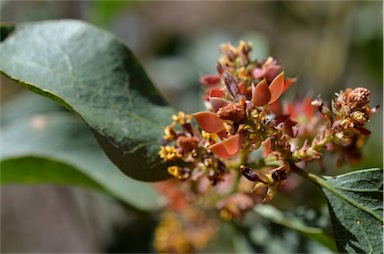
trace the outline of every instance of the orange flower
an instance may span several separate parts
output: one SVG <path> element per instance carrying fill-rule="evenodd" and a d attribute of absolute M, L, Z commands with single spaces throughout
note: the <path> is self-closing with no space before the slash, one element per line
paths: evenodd
<path fill-rule="evenodd" d="M 252 101 L 254 106 L 263 106 L 268 104 L 272 104 L 277 101 L 282 94 L 292 85 L 294 81 L 293 79 L 289 79 L 287 82 L 285 78 L 284 80 L 284 71 L 283 71 L 273 79 L 270 85 L 268 85 L 268 83 L 266 79 L 261 80 L 256 86 L 254 84 L 252 87 Z"/>
<path fill-rule="evenodd" d="M 255 68 L 252 72 L 253 77 L 257 79 L 265 78 L 269 82 L 270 82 L 274 79 L 281 68 L 281 65 L 278 65 L 276 60 L 271 57 L 270 57 L 266 60 L 265 60 L 261 67 L 257 68 Z"/>
<path fill-rule="evenodd" d="M 209 148 L 213 153 L 222 158 L 227 159 L 234 157 L 241 149 L 243 142 L 243 135 L 239 134 L 234 135 L 228 138 L 209 147 Z"/>
<path fill-rule="evenodd" d="M 200 112 L 193 114 L 193 116 L 201 128 L 205 131 L 209 133 L 218 133 L 224 130 L 225 130 L 224 120 L 220 119 L 219 117 L 216 113 L 205 111 L 201 112 Z"/>

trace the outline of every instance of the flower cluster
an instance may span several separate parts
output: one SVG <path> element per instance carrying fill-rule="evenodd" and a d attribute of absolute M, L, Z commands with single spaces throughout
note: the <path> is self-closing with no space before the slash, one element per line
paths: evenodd
<path fill-rule="evenodd" d="M 233 218 L 242 219 L 245 213 L 250 210 L 258 203 L 271 201 L 278 189 L 282 187 L 294 167 L 302 167 L 311 160 L 320 160 L 325 152 L 336 152 L 339 156 L 339 165 L 347 161 L 354 162 L 361 158 L 361 148 L 370 132 L 365 125 L 378 109 L 369 107 L 370 91 L 362 87 L 340 91 L 329 108 L 320 98 L 315 99 L 307 98 L 293 102 L 281 103 L 281 96 L 296 82 L 296 78 L 287 78 L 283 68 L 276 59 L 270 57 L 263 60 L 254 60 L 250 58 L 253 45 L 241 41 L 238 48 L 229 43 L 221 45 L 222 55 L 217 64 L 218 74 L 202 76 L 199 81 L 206 88 L 203 99 L 208 111 L 198 112 L 191 115 L 180 112 L 172 117 L 173 122 L 164 129 L 164 144 L 158 153 L 165 162 L 175 162 L 173 166 L 168 167 L 168 172 L 180 180 L 189 182 L 189 199 L 184 201 L 191 204 L 197 202 L 204 207 L 218 209 L 221 217 L 229 220 Z M 194 125 L 193 118 L 199 126 Z"/>
<path fill-rule="evenodd" d="M 322 128 L 318 128 L 318 135 L 313 139 L 310 145 L 307 141 L 299 150 L 298 148 L 293 156 L 297 161 L 319 159 L 323 155 L 319 152 L 326 150 L 338 153 L 339 156 L 337 164 L 340 166 L 346 162 L 354 163 L 359 161 L 362 157 L 361 150 L 371 132 L 364 127 L 374 113 L 378 110 L 378 106 L 372 108 L 369 106 L 370 98 L 370 91 L 362 86 L 354 89 L 349 88 L 344 91 L 340 91 L 337 96 L 332 105 L 332 110 L 323 103 L 322 99 L 318 98 L 312 102 L 312 106 L 318 109 L 322 116 L 324 123 Z"/>
<path fill-rule="evenodd" d="M 217 225 L 216 221 L 209 219 L 206 215 L 204 210 L 200 210 L 193 206 L 189 206 L 180 213 L 170 210 L 164 212 L 161 216 L 161 221 L 156 229 L 154 247 L 161 253 L 192 253 L 203 249 L 214 236 L 216 232 Z"/>
<path fill-rule="evenodd" d="M 223 175 L 227 171 L 226 166 L 220 157 L 214 155 L 209 149 L 217 143 L 219 139 L 218 134 L 203 131 L 201 132 L 195 127 L 191 123 L 192 116 L 179 111 L 178 115 L 173 116 L 173 122 L 165 128 L 164 132 L 165 134 L 163 138 L 168 145 L 162 146 L 159 155 L 165 161 L 183 161 L 184 166 L 179 166 L 177 165 L 168 167 L 168 172 L 179 179 L 184 180 L 191 178 L 195 180 L 204 175 L 215 185 L 219 182 L 223 180 Z M 168 144 L 173 142 L 173 146 Z"/>

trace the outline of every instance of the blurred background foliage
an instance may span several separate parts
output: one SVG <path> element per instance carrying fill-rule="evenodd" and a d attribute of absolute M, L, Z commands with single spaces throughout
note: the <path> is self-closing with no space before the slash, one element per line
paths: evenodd
<path fill-rule="evenodd" d="M 201 101 L 202 90 L 198 81 L 200 76 L 214 72 L 220 44 L 227 41 L 237 44 L 238 40 L 252 41 L 254 48 L 254 57 L 264 58 L 270 55 L 279 58 L 289 76 L 296 76 L 300 79 L 287 94 L 286 98 L 292 99 L 309 95 L 320 96 L 330 102 L 335 92 L 348 87 L 365 86 L 372 91 L 372 106 L 383 103 L 383 3 L 379 1 L 172 1 L 21 1 L 2 0 L 0 4 L 1 22 L 22 22 L 52 19 L 80 19 L 105 29 L 116 35 L 137 55 L 157 87 L 172 106 L 190 113 L 203 108 Z M 9 185 L 1 187 L 1 252 L 154 252 L 151 242 L 156 218 L 149 213 L 139 213 L 100 193 L 74 187 L 54 186 L 26 186 Z M 241 223 L 235 229 L 224 225 L 215 242 L 235 242 L 227 245 L 212 243 L 206 251 L 247 252 L 324 252 L 324 248 L 309 241 L 303 245 L 303 238 L 293 231 L 276 229 L 277 224 L 255 217 L 251 222 Z M 1 125 L 4 126 L 24 116 L 64 110 L 55 104 L 24 91 L 1 75 Z M 277 207 L 288 209 L 302 204 L 315 209 L 300 218 L 326 228 L 327 220 L 323 215 L 323 201 L 311 185 L 304 185 L 305 191 L 281 195 L 273 202 Z M 372 134 L 363 153 L 368 157 L 353 169 L 383 166 L 383 119 L 380 111 L 369 124 Z M 339 174 L 351 168 L 334 169 L 335 162 L 333 158 L 326 159 L 327 174 Z M 233 234 L 240 231 L 243 239 L 234 239 Z M 264 243 L 274 241 L 272 248 Z M 288 240 L 292 245 L 285 247 Z"/>

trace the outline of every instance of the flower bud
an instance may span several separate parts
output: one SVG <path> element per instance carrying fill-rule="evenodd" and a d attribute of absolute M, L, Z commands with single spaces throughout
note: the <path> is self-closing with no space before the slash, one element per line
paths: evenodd
<path fill-rule="evenodd" d="M 370 92 L 368 89 L 361 87 L 357 87 L 359 88 L 356 88 L 348 95 L 347 100 L 348 105 L 352 108 L 351 109 L 362 107 L 370 103 Z"/>

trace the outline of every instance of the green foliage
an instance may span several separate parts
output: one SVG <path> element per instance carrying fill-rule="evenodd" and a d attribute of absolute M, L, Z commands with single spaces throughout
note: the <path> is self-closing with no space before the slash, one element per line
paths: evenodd
<path fill-rule="evenodd" d="M 260 205 L 255 207 L 254 211 L 259 215 L 266 219 L 268 219 L 275 223 L 294 230 L 306 237 L 314 240 L 327 247 L 332 251 L 336 251 L 336 249 L 332 239 L 323 229 L 315 227 L 308 226 L 306 225 L 296 217 L 289 216 L 277 209 L 272 206 L 268 205 Z"/>
<path fill-rule="evenodd" d="M 0 151 L 1 165 L 1 184 L 43 184 L 47 183 L 83 186 L 105 192 L 131 206 L 141 210 L 151 210 L 159 207 L 157 201 L 158 196 L 152 186 L 146 183 L 142 183 L 123 176 L 107 158 L 97 144 L 88 128 L 77 119 L 67 113 L 52 113 L 44 115 L 37 115 L 13 121 L 2 128 L 2 146 L 7 148 Z"/>
<path fill-rule="evenodd" d="M 89 8 L 89 12 L 91 23 L 95 24 L 99 26 L 105 26 L 116 18 L 120 13 L 128 8 L 131 8 L 138 4 L 139 4 L 139 2 L 131 1 L 116 1 L 102 0 L 98 0 L 100 1 L 96 1 L 90 2 Z"/>
<path fill-rule="evenodd" d="M 47 22 L 28 23 L 17 26 L 15 30 L 0 46 L 0 58 L 8 60 L 0 62 L 0 71 L 33 92 L 43 95 L 65 106 L 79 115 L 93 131 L 98 141 L 108 156 L 124 173 L 133 178 L 146 181 L 164 180 L 169 177 L 165 166 L 157 155 L 164 126 L 169 122 L 170 117 L 173 112 L 170 108 L 165 106 L 162 100 L 141 66 L 129 49 L 108 33 L 79 21 L 45 21 Z"/>
<path fill-rule="evenodd" d="M 319 186 L 326 198 L 328 203 L 335 240 L 339 251 L 345 253 L 381 253 L 383 248 L 383 170 L 376 168 L 356 171 L 334 177 L 320 177 L 300 171 L 296 171 Z"/>
<path fill-rule="evenodd" d="M 289 211 L 282 211 L 270 205 L 259 204 L 253 209 L 253 213 L 247 215 L 246 219 L 238 226 L 236 239 L 235 241 L 236 253 L 329 253 L 336 253 L 337 251 L 334 241 L 328 233 L 328 212 L 325 207 L 320 211 L 314 210 L 307 206 L 289 209 Z"/>

